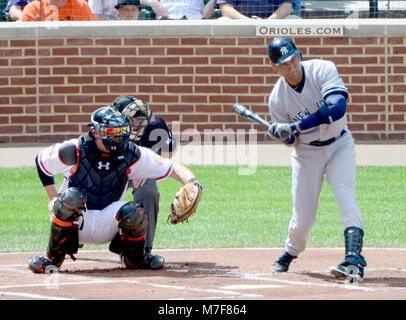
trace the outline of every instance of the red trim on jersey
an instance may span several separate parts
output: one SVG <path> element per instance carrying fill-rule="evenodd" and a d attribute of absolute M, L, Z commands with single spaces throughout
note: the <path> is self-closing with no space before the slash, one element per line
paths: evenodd
<path fill-rule="evenodd" d="M 160 180 L 165 178 L 170 174 L 173 169 L 173 162 L 170 167 L 164 176 L 159 177 L 154 180 Z"/>
<path fill-rule="evenodd" d="M 54 175 L 47 170 L 46 169 L 42 160 L 42 150 L 39 155 L 39 163 L 42 171 L 49 176 L 53 176 Z"/>
<path fill-rule="evenodd" d="M 129 178 L 129 175 L 131 171 L 131 167 L 137 163 L 141 158 L 142 154 L 140 150 L 140 155 L 136 161 L 129 166 L 126 172 L 127 178 Z M 136 148 L 137 150 L 137 147 L 134 143 L 134 145 Z"/>
<path fill-rule="evenodd" d="M 76 152 L 77 160 L 76 165 L 72 167 L 70 171 L 71 175 L 74 175 L 77 170 L 78 166 L 79 166 L 80 154 L 79 143 L 80 139 L 82 136 L 83 135 L 79 136 L 77 145 L 76 146 Z"/>

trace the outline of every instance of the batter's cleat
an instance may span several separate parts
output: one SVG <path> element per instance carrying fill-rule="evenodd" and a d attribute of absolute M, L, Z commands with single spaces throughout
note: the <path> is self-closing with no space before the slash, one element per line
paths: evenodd
<path fill-rule="evenodd" d="M 359 282 L 363 281 L 364 273 L 364 268 L 361 266 L 352 265 L 343 263 L 342 264 L 335 266 L 331 267 L 330 269 L 330 273 L 334 275 L 336 279 L 343 279 L 347 280 L 351 283 L 352 282 Z"/>
<path fill-rule="evenodd" d="M 365 258 L 361 255 L 363 243 L 363 236 L 364 234 L 362 229 L 355 227 L 349 227 L 344 231 L 345 243 L 345 259 L 338 265 L 330 268 L 330 273 L 334 275 L 338 279 L 344 279 L 349 282 L 359 282 L 363 280 L 364 274 L 364 269 L 367 265 Z"/>
<path fill-rule="evenodd" d="M 276 258 L 272 265 L 272 271 L 281 273 L 283 272 L 287 272 L 292 261 L 292 260 L 298 258 L 296 257 L 291 255 L 285 250 L 283 250 L 281 254 Z"/>
<path fill-rule="evenodd" d="M 34 256 L 36 257 L 32 257 L 29 261 L 29 268 L 35 273 L 42 273 L 46 274 L 55 273 L 59 271 L 59 268 L 50 261 L 50 260 L 45 257 L 41 256 Z"/>
<path fill-rule="evenodd" d="M 153 255 L 149 253 L 145 253 L 145 260 L 139 264 L 137 265 L 132 265 L 124 255 L 125 254 L 121 254 L 120 257 L 121 263 L 128 269 L 146 269 L 155 270 L 162 269 L 165 261 L 163 257 L 157 255 Z"/>

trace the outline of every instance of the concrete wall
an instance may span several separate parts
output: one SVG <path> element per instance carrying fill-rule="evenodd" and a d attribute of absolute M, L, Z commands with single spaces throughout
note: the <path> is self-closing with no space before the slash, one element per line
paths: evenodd
<path fill-rule="evenodd" d="M 236 116 L 231 110 L 233 103 L 238 102 L 245 104 L 268 120 L 267 97 L 278 77 L 269 66 L 265 50 L 271 37 L 256 35 L 256 27 L 264 23 L 256 21 L 141 21 L 6 23 L 0 23 L 0 143 L 39 142 L 53 142 L 76 136 L 85 131 L 92 111 L 101 106 L 111 104 L 118 95 L 133 95 L 148 102 L 154 111 L 181 130 L 194 129 L 199 131 L 220 129 L 220 131 L 257 128 L 259 141 L 269 141 L 260 126 Z M 301 35 L 294 38 L 305 59 L 320 58 L 334 61 L 350 92 L 347 116 L 350 128 L 356 140 L 370 142 L 406 142 L 406 80 L 406 19 L 380 20 L 297 20 L 274 21 L 272 27 L 311 26 L 321 23 L 341 23 L 344 27 L 344 36 L 330 37 L 310 37 Z"/>

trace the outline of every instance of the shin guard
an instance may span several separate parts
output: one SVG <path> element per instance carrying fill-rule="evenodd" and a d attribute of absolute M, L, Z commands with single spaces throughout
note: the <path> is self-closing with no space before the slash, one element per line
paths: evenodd
<path fill-rule="evenodd" d="M 128 268 L 135 268 L 146 259 L 144 250 L 145 244 L 146 228 L 148 224 L 148 220 L 141 205 L 135 202 L 129 202 L 122 206 L 116 215 L 116 219 L 119 223 L 119 231 L 111 242 L 109 248 L 110 251 L 115 253 L 120 254 L 123 264 Z"/>
<path fill-rule="evenodd" d="M 51 215 L 52 220 L 51 227 L 50 237 L 46 256 L 53 264 L 59 267 L 62 265 L 66 254 L 72 255 L 77 252 L 79 246 L 78 227 L 74 222 L 78 221 L 82 212 L 85 208 L 86 203 L 86 199 L 77 188 L 69 188 L 68 190 L 61 194 L 59 199 L 55 202 L 52 214 Z"/>

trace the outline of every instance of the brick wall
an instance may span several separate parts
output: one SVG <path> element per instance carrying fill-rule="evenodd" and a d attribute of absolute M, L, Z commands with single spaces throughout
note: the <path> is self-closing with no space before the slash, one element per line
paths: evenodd
<path fill-rule="evenodd" d="M 180 125 L 181 132 L 187 129 L 195 129 L 202 132 L 206 129 L 222 131 L 255 128 L 259 130 L 258 141 L 269 141 L 260 126 L 236 116 L 231 109 L 234 102 L 245 104 L 265 118 L 269 119 L 267 105 L 268 95 L 278 77 L 269 66 L 266 49 L 269 38 L 250 36 L 169 36 L 103 37 L 81 36 L 49 37 L 29 39 L 2 39 L 0 34 L 0 143 L 43 142 L 53 142 L 77 136 L 78 132 L 86 132 L 86 125 L 90 119 L 89 113 L 101 106 L 111 104 L 118 95 L 134 95 L 148 102 L 155 113 L 164 117 L 170 125 L 175 121 Z M 305 59 L 317 58 L 328 59 L 335 62 L 350 94 L 347 116 L 350 128 L 356 140 L 374 142 L 406 142 L 406 78 L 406 36 L 347 36 L 338 38 L 294 38 Z"/>

